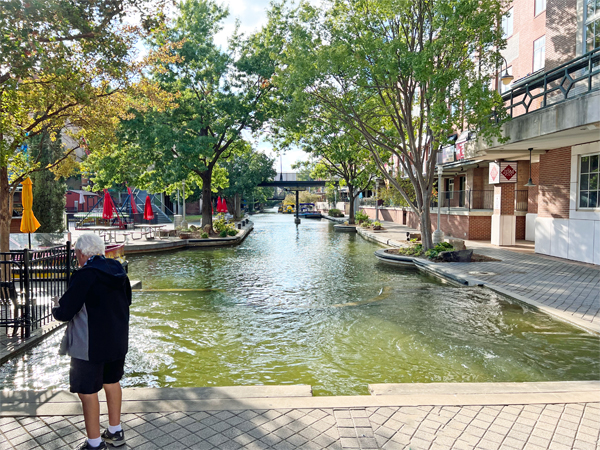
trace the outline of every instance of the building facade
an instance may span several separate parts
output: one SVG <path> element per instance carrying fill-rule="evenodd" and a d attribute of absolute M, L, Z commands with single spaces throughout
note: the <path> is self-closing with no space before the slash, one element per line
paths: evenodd
<path fill-rule="evenodd" d="M 518 240 L 534 241 L 537 253 L 600 265 L 600 3 L 595 0 L 513 0 L 502 22 L 508 44 L 502 53 L 505 61 L 498 75 L 496 87 L 503 97 L 508 113 L 513 118 L 502 127 L 507 141 L 487 144 L 468 132 L 458 135 L 454 145 L 441 149 L 437 164 L 443 168 L 442 186 L 438 186 L 442 229 L 446 235 L 463 239 L 488 240 L 498 246 L 514 246 Z M 381 216 L 416 228 L 420 224 L 412 212 L 391 209 L 379 211 Z M 514 78 L 510 84 L 504 85 L 499 78 L 507 73 Z M 432 221 L 435 229 L 437 201 L 432 204 Z"/>

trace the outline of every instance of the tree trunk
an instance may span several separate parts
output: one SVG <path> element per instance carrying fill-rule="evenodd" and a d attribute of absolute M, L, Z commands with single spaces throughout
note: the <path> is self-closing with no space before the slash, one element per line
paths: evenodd
<path fill-rule="evenodd" d="M 241 211 L 241 197 L 239 193 L 236 193 L 234 199 L 234 220 L 240 220 L 242 216 Z"/>
<path fill-rule="evenodd" d="M 348 190 L 350 202 L 349 209 L 349 219 L 348 223 L 351 224 L 355 224 L 354 197 L 354 188 L 352 185 L 348 184 Z"/>
<path fill-rule="evenodd" d="M 202 228 L 209 224 L 212 228 L 212 202 L 211 198 L 212 194 L 211 188 L 212 170 L 210 169 L 199 174 L 202 180 Z"/>
<path fill-rule="evenodd" d="M 422 207 L 422 212 L 420 216 L 421 228 L 421 240 L 424 250 L 428 250 L 433 247 L 432 241 L 431 220 L 430 212 L 429 203 L 427 203 Z"/>
<path fill-rule="evenodd" d="M 9 250 L 10 227 L 12 218 L 12 212 L 11 201 L 12 195 L 9 188 L 8 173 L 8 167 L 0 167 L 0 252 L 8 252 Z"/>

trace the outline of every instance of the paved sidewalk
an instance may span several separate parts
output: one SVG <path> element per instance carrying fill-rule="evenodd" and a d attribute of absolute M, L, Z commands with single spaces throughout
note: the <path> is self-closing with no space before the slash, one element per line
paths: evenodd
<path fill-rule="evenodd" d="M 509 247 L 500 248 L 479 241 L 466 241 L 467 248 L 474 249 L 476 253 L 500 260 L 496 261 L 469 263 L 432 263 L 427 266 L 440 274 L 468 281 L 468 284 L 482 284 L 501 293 L 533 305 L 546 312 L 595 333 L 600 333 L 600 267 L 593 265 L 542 255 L 511 251 Z M 369 231 L 359 230 L 359 234 L 383 244 L 396 247 L 406 245 L 406 232 L 414 229 L 390 222 L 381 222 L 385 230 L 377 231 Z"/>
<path fill-rule="evenodd" d="M 461 405 L 469 396 L 455 394 L 455 404 L 444 394 L 439 395 L 440 404 L 431 404 L 431 395 L 337 397 L 277 398 L 268 399 L 262 398 L 214 401 L 203 408 L 190 401 L 154 404 L 150 401 L 125 402 L 122 420 L 128 444 L 123 449 L 203 449 L 210 450 L 247 449 L 307 449 L 458 450 L 479 449 L 483 450 L 514 449 L 598 450 L 600 435 L 600 393 L 597 385 L 577 387 L 577 383 L 565 383 L 565 391 L 574 389 L 582 392 L 537 394 L 520 393 L 521 402 L 513 403 L 514 394 L 503 401 L 503 395 L 470 394 L 472 404 Z M 37 416 L 0 417 L 0 449 L 72 449 L 84 439 L 84 423 L 81 414 L 63 414 L 61 405 L 56 402 L 56 413 Z M 541 383 L 532 383 L 532 390 L 540 389 Z M 107 424 L 107 415 L 100 417 L 103 425 Z M 563 401 L 571 395 L 573 401 Z M 585 397 L 592 401 L 581 401 Z"/>

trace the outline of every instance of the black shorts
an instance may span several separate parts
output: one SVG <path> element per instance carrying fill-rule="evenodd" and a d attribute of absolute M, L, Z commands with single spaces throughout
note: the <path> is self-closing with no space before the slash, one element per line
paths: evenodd
<path fill-rule="evenodd" d="M 120 381 L 124 373 L 124 365 L 125 359 L 108 362 L 91 362 L 75 358 L 71 358 L 70 375 L 70 393 L 91 394 L 99 392 L 102 388 L 104 384 L 112 384 Z"/>

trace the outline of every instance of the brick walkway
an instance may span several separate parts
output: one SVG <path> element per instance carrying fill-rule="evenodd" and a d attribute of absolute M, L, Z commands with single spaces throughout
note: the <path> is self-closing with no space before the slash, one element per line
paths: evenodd
<path fill-rule="evenodd" d="M 240 449 L 271 449 L 275 450 L 296 449 L 403 449 L 420 450 L 515 449 L 598 450 L 600 446 L 600 403 L 490 406 L 441 406 L 354 408 L 279 409 L 126 414 L 122 417 L 128 444 L 123 449 L 206 449 L 217 450 Z M 79 416 L 10 417 L 0 418 L 0 449 L 71 449 L 84 439 L 83 416 Z M 105 425 L 108 417 L 102 415 L 102 420 Z"/>

